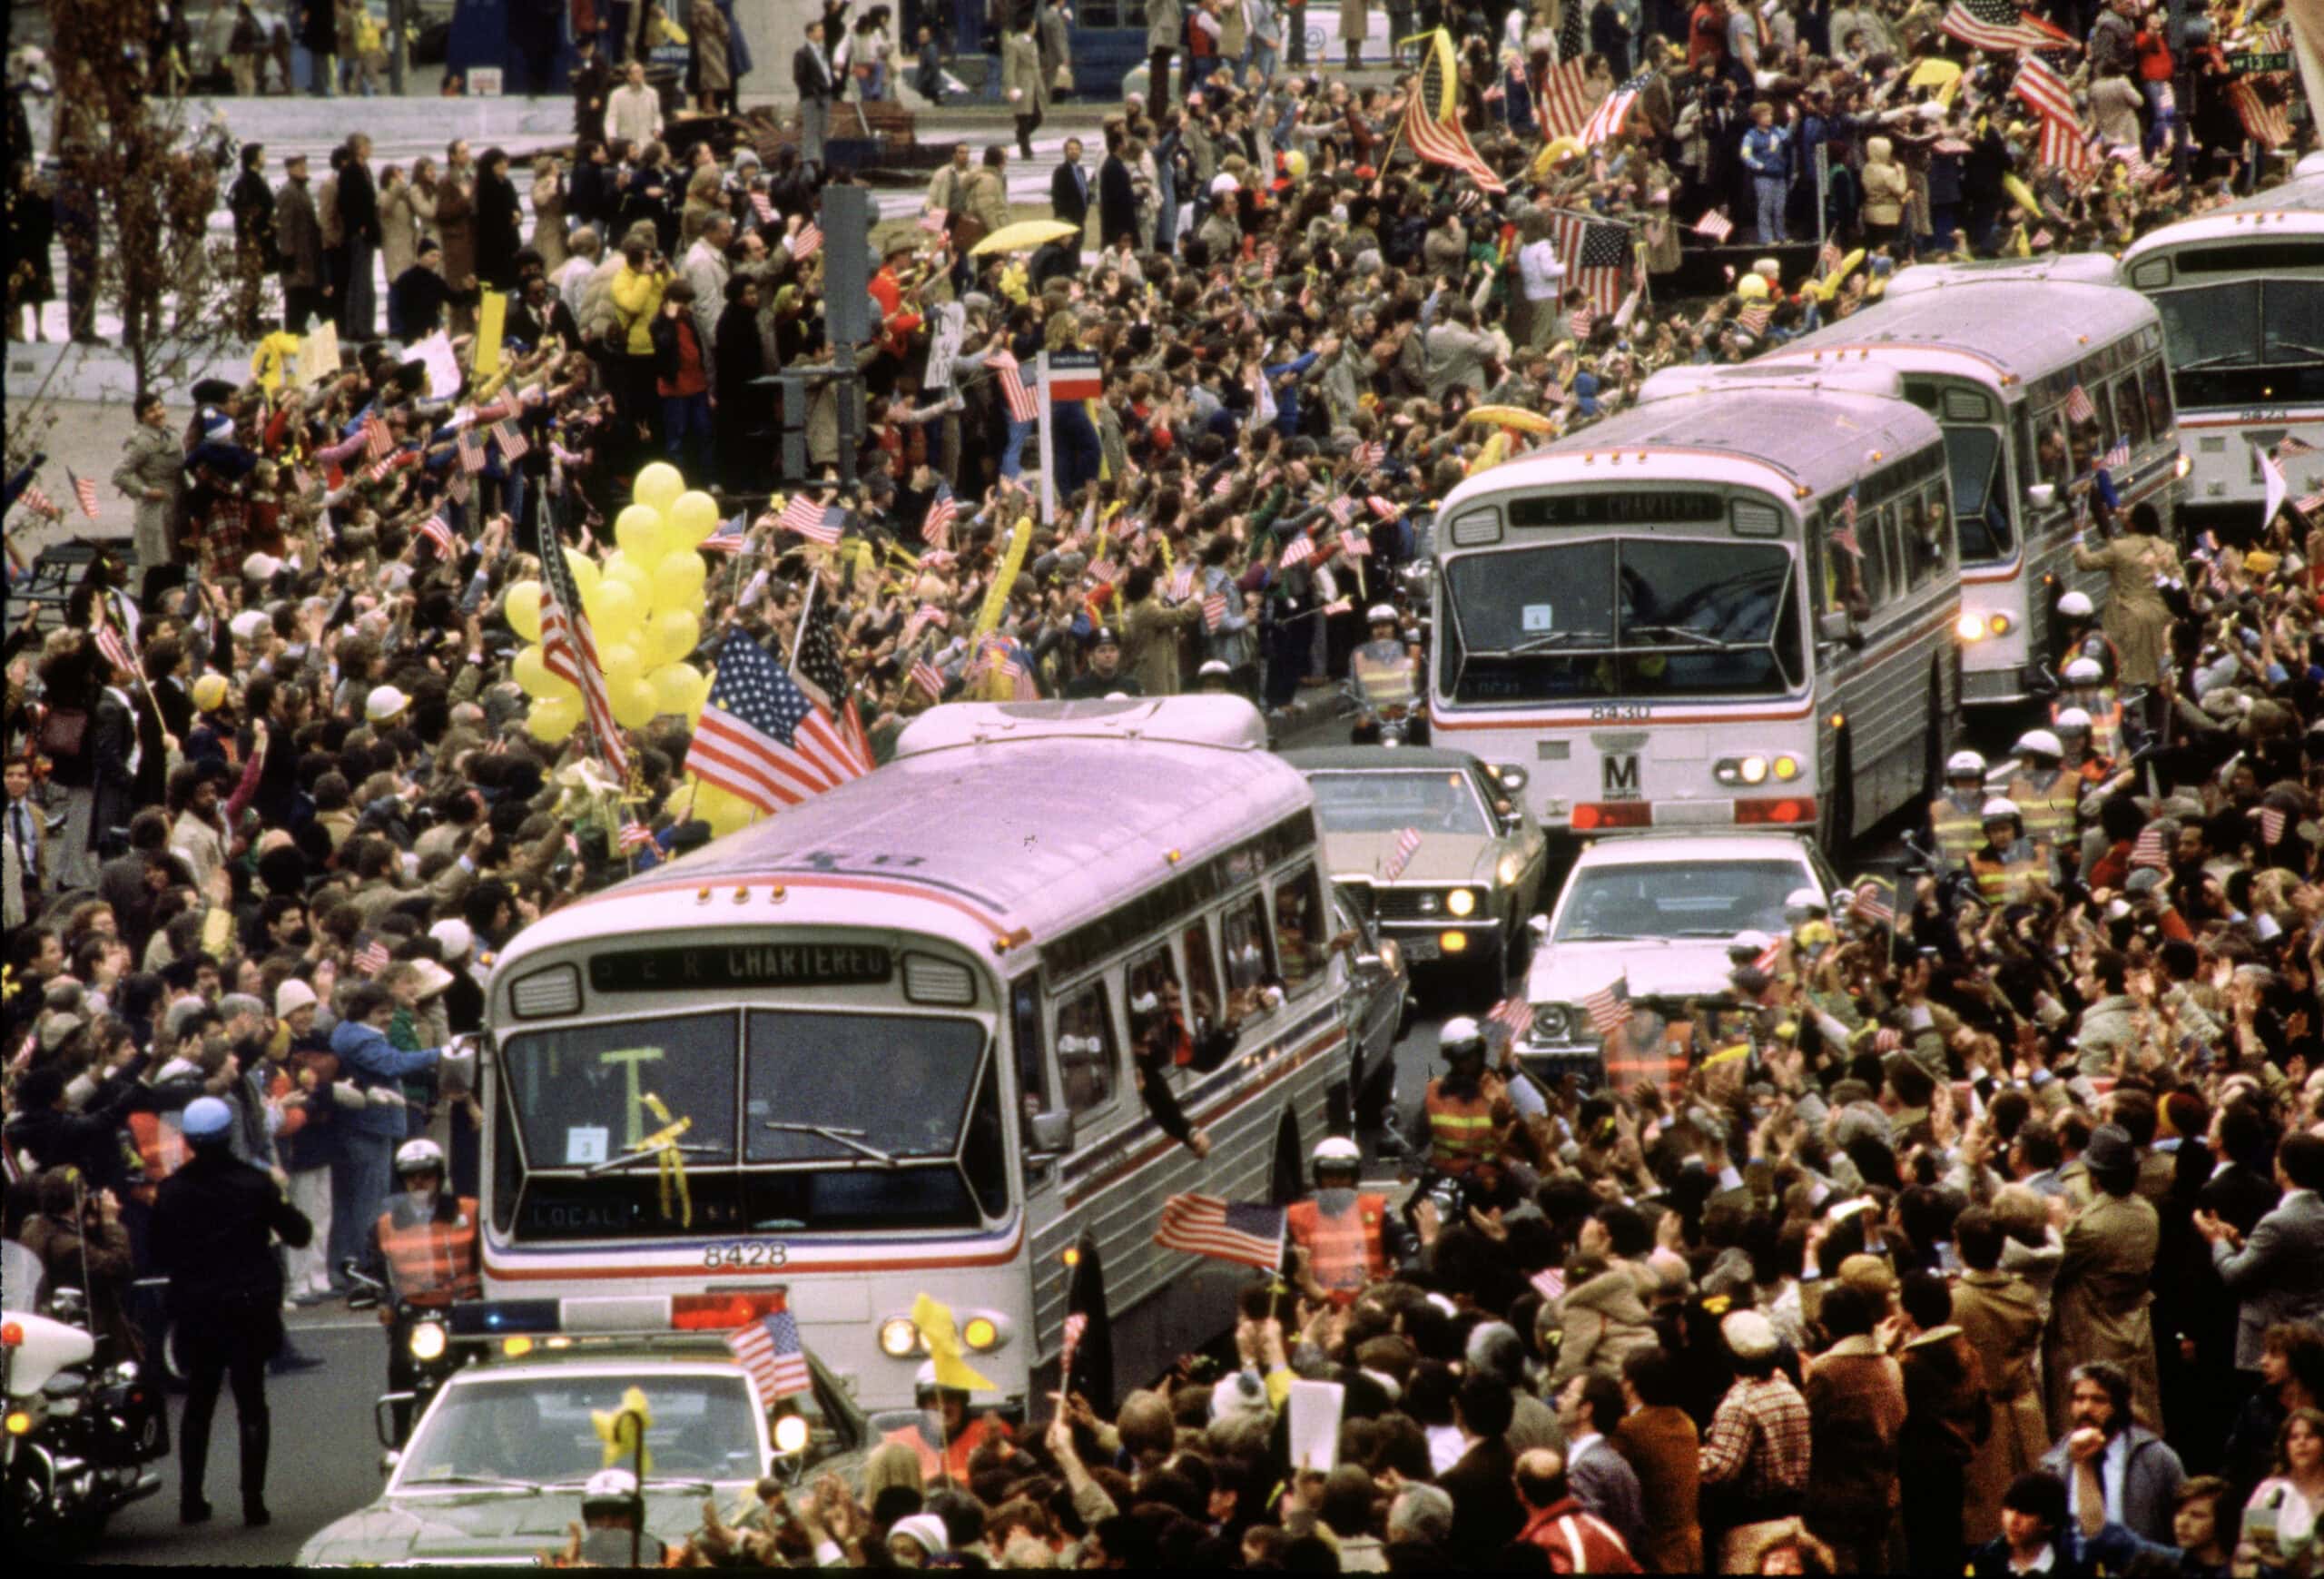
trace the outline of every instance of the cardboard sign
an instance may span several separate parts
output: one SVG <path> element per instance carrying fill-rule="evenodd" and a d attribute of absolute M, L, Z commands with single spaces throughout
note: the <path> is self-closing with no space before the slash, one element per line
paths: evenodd
<path fill-rule="evenodd" d="M 297 382 L 302 387 L 310 387 L 339 373 L 343 366 L 336 325 L 325 320 L 300 340 L 296 374 Z"/>
<path fill-rule="evenodd" d="M 1327 1474 L 1336 1467 L 1336 1454 L 1345 1393 L 1344 1384 L 1295 1379 L 1290 1382 L 1288 1402 L 1288 1453 L 1294 1470 L 1311 1470 Z"/>
<path fill-rule="evenodd" d="M 420 362 L 429 383 L 428 395 L 438 399 L 448 398 L 458 390 L 462 377 L 458 360 L 447 332 L 442 330 L 407 350 L 403 359 L 404 362 Z"/>

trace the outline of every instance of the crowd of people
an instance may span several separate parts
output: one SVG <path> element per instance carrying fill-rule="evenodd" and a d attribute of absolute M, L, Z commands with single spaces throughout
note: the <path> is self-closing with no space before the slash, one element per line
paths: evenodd
<path fill-rule="evenodd" d="M 1872 302 L 1916 260 L 2100 250 L 2280 175 L 2312 124 L 2264 140 L 2211 89 L 2169 94 L 2273 24 L 2268 6 L 2171 24 L 2122 6 L 2056 10 L 2106 156 L 2080 174 L 2046 165 L 2012 61 L 1949 38 L 1935 5 L 1629 7 L 1588 13 L 1589 92 L 1637 92 L 1622 127 L 1590 148 L 1545 138 L 1558 15 L 1452 16 L 1469 171 L 1415 157 L 1398 87 L 1360 89 L 1198 47 L 1176 96 L 1157 39 L 1155 96 L 1104 119 L 1094 173 L 1070 144 L 1050 205 L 1076 232 L 1034 251 L 974 252 L 1013 219 L 1005 146 L 958 150 L 915 220 L 881 227 L 860 447 L 828 377 L 769 390 L 766 374 L 828 370 L 821 166 L 796 146 L 673 158 L 659 112 L 597 74 L 577 94 L 574 157 L 537 156 L 526 202 L 500 149 L 378 172 L 357 134 L 320 178 L 248 146 L 228 195 L 261 342 L 249 380 L 144 399 L 110 486 L 134 508 L 133 556 L 102 554 L 55 617 L 28 601 L 6 638 L 5 860 L 9 1222 L 43 1242 L 101 1245 L 92 1314 L 131 1347 L 147 1340 L 129 1281 L 157 1261 L 153 1219 L 198 1100 L 205 1143 L 273 1173 L 312 1237 L 273 1264 L 266 1309 L 338 1298 L 412 1137 L 440 1139 L 454 1198 L 475 1196 L 479 1118 L 455 1039 L 479 1027 L 494 953 L 539 914 L 696 844 L 683 713 L 627 732 L 629 783 L 608 786 L 586 742 L 536 739 L 502 597 L 553 544 L 602 558 L 638 467 L 665 456 L 723 501 L 700 651 L 733 627 L 789 653 L 812 597 L 837 610 L 842 683 L 876 749 L 937 700 L 1237 690 L 1280 717 L 1362 642 L 1433 502 L 1509 443 L 1469 410 L 1518 405 L 1568 432 L 1623 406 L 1657 367 L 1739 359 Z M 1420 1248 L 1352 1290 L 1255 1288 L 1229 1364 L 987 1443 L 951 1485 L 880 1459 L 861 1504 L 838 1486 L 695 1539 L 687 1560 L 1773 1571 L 2290 1573 L 2324 1567 L 2324 1054 L 2314 997 L 2324 942 L 2319 516 L 2296 500 L 2243 548 L 2182 546 L 2150 507 L 2120 521 L 2098 500 L 2090 549 L 2117 588 L 2076 630 L 2103 684 L 2149 687 L 2140 758 L 2083 728 L 2020 744 L 2026 775 L 2086 785 L 2064 828 L 1998 814 L 1880 922 L 1810 913 L 1735 977 L 1751 1054 L 1622 1090 L 1541 1091 L 1493 1053 L 1445 1077 L 1492 1120 L 1452 1214 L 1418 1213 Z M 1295 1376 L 1348 1384 L 1336 1468 L 1291 1472 L 1280 1433 Z M 1720 226 L 1835 243 L 1753 259 L 1725 292 L 1667 299 Z M 1041 351 L 1096 351 L 1100 394 L 1038 409 Z M 1558 214 L 1620 230 L 1614 262 L 1560 254 Z M 817 480 L 785 490 L 775 471 L 792 429 Z M 28 467 L 7 483 L 12 510 L 56 509 Z M 341 361 L 311 365 L 326 321 Z"/>

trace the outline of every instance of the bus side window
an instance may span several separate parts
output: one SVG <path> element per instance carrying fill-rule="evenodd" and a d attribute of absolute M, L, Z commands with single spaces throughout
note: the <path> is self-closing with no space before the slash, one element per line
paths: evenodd
<path fill-rule="evenodd" d="M 1231 906 L 1224 915 L 1222 934 L 1225 945 L 1227 978 L 1230 990 L 1239 992 L 1258 985 L 1276 973 L 1270 954 L 1268 930 L 1262 897 L 1256 892 Z"/>
<path fill-rule="evenodd" d="M 1923 518 L 1929 536 L 1925 538 L 1923 551 L 1933 575 L 1951 573 L 1955 561 L 1956 535 L 1951 528 L 1951 516 L 1947 492 L 1942 479 L 1926 484 Z"/>
<path fill-rule="evenodd" d="M 1902 589 L 1902 578 L 1896 574 L 1889 539 L 1886 507 L 1860 508 L 1856 536 L 1865 554 L 1861 567 L 1865 593 L 1872 609 L 1877 609 Z"/>
<path fill-rule="evenodd" d="M 1118 1085 L 1118 1063 L 1114 1028 L 1104 980 L 1101 976 L 1068 992 L 1059 1002 L 1057 1012 L 1057 1050 L 1061 1088 L 1068 1110 L 1080 1116 L 1110 1101 Z"/>
<path fill-rule="evenodd" d="M 2141 396 L 2137 373 L 2133 371 L 2121 376 L 2113 384 L 2113 405 L 2119 433 L 2127 439 L 2134 451 L 2145 446 L 2150 436 L 2144 403 Z"/>
<path fill-rule="evenodd" d="M 1157 1062 L 1166 1070 L 1176 1069 L 1191 1059 L 1191 1043 L 1182 1034 L 1184 1029 L 1177 972 L 1167 941 L 1145 955 L 1133 959 L 1128 969 L 1129 1032 L 1135 1055 L 1140 1057 L 1149 1038 L 1161 1038 L 1165 1048 Z"/>
<path fill-rule="evenodd" d="M 2158 359 L 2150 360 L 2142 370 L 2142 380 L 2151 431 L 2158 438 L 2171 430 L 2174 424 L 2167 371 L 2162 361 Z"/>
<path fill-rule="evenodd" d="M 1039 977 L 1029 973 L 1012 983 L 1010 1000 L 1010 1024 L 1019 1085 L 1021 1108 L 1026 1117 L 1049 1109 L 1049 1087 L 1044 1045 Z"/>
<path fill-rule="evenodd" d="M 1911 586 L 1916 589 L 1926 585 L 1946 564 L 1945 544 L 1951 537 L 1938 490 L 1932 485 L 1920 494 L 1905 496 L 1898 508 L 1902 521 L 1902 549 L 1911 567 Z"/>
<path fill-rule="evenodd" d="M 1196 1038 L 1198 1050 L 1205 1034 L 1223 1024 L 1225 1002 L 1220 988 L 1216 952 L 1206 922 L 1197 917 L 1186 927 L 1182 935 L 1186 976 L 1185 1018 L 1187 1030 Z"/>
<path fill-rule="evenodd" d="M 1274 890 L 1277 949 L 1286 990 L 1294 995 L 1324 980 L 1327 974 L 1329 924 L 1315 869 L 1311 866 L 1276 883 Z"/>
<path fill-rule="evenodd" d="M 2062 490 L 2074 477 L 2065 430 L 2065 420 L 2060 409 L 2045 412 L 2036 426 L 2038 480 L 2049 483 Z"/>

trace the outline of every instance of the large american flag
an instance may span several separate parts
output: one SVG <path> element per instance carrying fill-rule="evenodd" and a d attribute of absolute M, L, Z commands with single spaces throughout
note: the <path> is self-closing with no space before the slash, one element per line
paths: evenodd
<path fill-rule="evenodd" d="M 544 667 L 580 689 L 590 732 L 601 756 L 617 779 L 627 780 L 626 751 L 615 718 L 593 632 L 564 549 L 552 533 L 543 532 L 540 545 L 542 596 L 540 621 Z"/>
<path fill-rule="evenodd" d="M 951 528 L 959 514 L 958 502 L 949 484 L 940 482 L 921 524 L 920 536 L 931 548 L 949 548 Z"/>
<path fill-rule="evenodd" d="M 812 1377 L 796 1321 L 786 1307 L 763 1316 L 727 1335 L 725 1344 L 757 1386 L 764 1403 L 811 1390 Z"/>
<path fill-rule="evenodd" d="M 1403 124 L 1405 142 L 1425 161 L 1454 168 L 1468 175 L 1480 190 L 1493 193 L 1505 193 L 1507 187 L 1475 150 L 1457 118 L 1440 122 L 1428 110 L 1423 102 L 1426 94 L 1417 90 L 1408 94 Z"/>
<path fill-rule="evenodd" d="M 1163 1247 L 1272 1271 L 1280 1267 L 1285 1216 L 1281 1208 L 1227 1200 L 1207 1195 L 1180 1194 L 1167 1198 L 1154 1241 Z"/>
<path fill-rule="evenodd" d="M 2260 93 L 2257 84 L 2248 79 L 2236 79 L 2228 84 L 2227 96 L 2249 136 L 2264 149 L 2274 149 L 2290 142 L 2291 134 L 2286 105 L 2270 102 Z"/>
<path fill-rule="evenodd" d="M 2021 10 L 2014 0 L 1954 0 L 1939 25 L 1941 32 L 1974 48 L 1995 54 L 2006 54 L 2026 49 L 2051 48 L 2071 41 L 2065 34 L 2037 16 Z"/>
<path fill-rule="evenodd" d="M 1552 67 L 1547 74 L 1541 97 L 1541 115 L 1545 141 L 1578 135 L 1590 118 L 1593 104 L 1588 93 L 1588 75 L 1583 60 L 1577 56 Z"/>
<path fill-rule="evenodd" d="M 1020 364 L 1012 353 L 1004 349 L 993 352 L 987 363 L 997 372 L 1011 421 L 1034 422 L 1040 417 L 1038 403 L 1023 380 Z"/>
<path fill-rule="evenodd" d="M 1620 309 L 1625 280 L 1632 258 L 1629 229 L 1620 224 L 1598 221 L 1585 214 L 1559 211 L 1552 213 L 1551 238 L 1559 257 L 1567 267 L 1569 286 L 1583 291 L 1593 310 L 1611 314 Z"/>
<path fill-rule="evenodd" d="M 842 656 L 843 645 L 833 599 L 819 596 L 810 600 L 795 656 L 793 676 L 812 701 L 834 718 L 858 773 L 869 773 L 873 765 L 871 746 L 845 676 Z"/>
<path fill-rule="evenodd" d="M 803 802 L 868 771 L 839 726 L 744 630 L 731 630 L 719 650 L 714 684 L 688 753 L 686 764 L 704 782 L 717 785 L 766 813 Z"/>
<path fill-rule="evenodd" d="M 1650 70 L 1640 74 L 1617 86 L 1591 115 L 1579 135 L 1585 147 L 1592 147 L 1623 131 L 1630 113 L 1640 94 L 1653 82 L 1654 73 Z"/>
<path fill-rule="evenodd" d="M 1620 977 L 1581 1001 L 1581 1006 L 1594 1031 L 1602 1039 L 1610 1036 L 1627 1022 L 1630 1014 L 1628 986 L 1626 977 Z"/>
<path fill-rule="evenodd" d="M 2056 71 L 2038 56 L 2029 55 L 2022 61 L 2010 90 L 2042 116 L 2078 123 L 2079 116 L 2070 86 Z"/>

